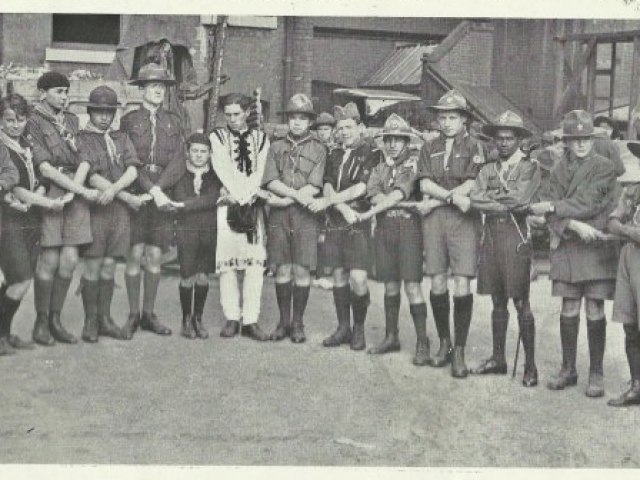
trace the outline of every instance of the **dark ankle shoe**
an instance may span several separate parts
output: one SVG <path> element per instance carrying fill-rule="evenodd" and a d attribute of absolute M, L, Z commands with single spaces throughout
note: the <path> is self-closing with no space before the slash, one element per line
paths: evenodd
<path fill-rule="evenodd" d="M 241 331 L 241 335 L 252 339 L 260 342 L 269 340 L 269 335 L 262 331 L 259 325 L 257 324 L 243 325 Z"/>
<path fill-rule="evenodd" d="M 506 374 L 508 369 L 506 361 L 503 359 L 498 360 L 493 357 L 491 357 L 483 361 L 479 366 L 469 371 L 473 374 L 478 374 L 482 375 L 487 374 L 499 374 L 503 375 Z"/>
<path fill-rule="evenodd" d="M 228 320 L 219 335 L 224 338 L 231 338 L 238 334 L 239 328 L 239 321 Z"/>
<path fill-rule="evenodd" d="M 291 341 L 294 343 L 302 343 L 306 341 L 306 337 L 304 333 L 304 324 L 296 322 L 292 324 L 291 337 Z"/>
<path fill-rule="evenodd" d="M 376 355 L 383 354 L 400 351 L 401 346 L 400 345 L 398 334 L 390 334 L 386 335 L 381 344 L 373 347 L 368 350 L 367 353 Z"/>
<path fill-rule="evenodd" d="M 621 407 L 635 405 L 640 405 L 640 380 L 635 380 L 631 382 L 631 386 L 629 390 L 625 392 L 615 399 L 611 399 L 606 403 L 610 406 L 617 407 Z"/>
<path fill-rule="evenodd" d="M 96 315 L 90 315 L 85 318 L 85 321 L 81 336 L 82 340 L 89 343 L 94 343 L 98 342 L 98 321 Z"/>
<path fill-rule="evenodd" d="M 193 324 L 197 337 L 201 339 L 206 339 L 210 336 L 208 332 L 203 325 L 202 320 L 202 316 L 199 314 L 194 314 L 193 317 Z"/>
<path fill-rule="evenodd" d="M 130 313 L 126 322 L 122 329 L 123 337 L 127 340 L 131 340 L 134 334 L 138 328 L 140 323 L 140 313 Z"/>
<path fill-rule="evenodd" d="M 417 366 L 424 366 L 429 363 L 430 355 L 430 349 L 429 340 L 426 336 L 424 339 L 418 339 L 416 346 L 416 351 L 415 355 L 413 359 L 413 364 Z"/>
<path fill-rule="evenodd" d="M 0 337 L 0 356 L 8 355 L 12 355 L 16 353 L 15 349 L 9 344 L 8 339 L 7 337 Z"/>
<path fill-rule="evenodd" d="M 60 316 L 60 312 L 49 312 L 49 323 L 51 334 L 55 340 L 61 343 L 73 344 L 77 344 L 77 339 L 62 326 Z"/>
<path fill-rule="evenodd" d="M 366 347 L 365 332 L 364 327 L 364 323 L 354 323 L 352 337 L 350 346 L 351 350 L 358 351 L 364 350 Z"/>
<path fill-rule="evenodd" d="M 115 323 L 112 318 L 106 316 L 100 315 L 98 318 L 98 336 L 104 336 L 120 340 L 125 339 L 125 335 L 122 328 L 121 330 Z"/>
<path fill-rule="evenodd" d="M 528 387 L 533 387 L 538 385 L 538 375 L 537 368 L 534 366 L 530 368 L 525 368 L 525 370 L 522 381 L 523 386 Z"/>
<path fill-rule="evenodd" d="M 273 341 L 280 341 L 289 336 L 290 334 L 290 328 L 280 323 L 279 322 L 276 328 L 272 334 L 270 335 L 270 339 Z"/>
<path fill-rule="evenodd" d="M 23 340 L 16 335 L 8 335 L 8 342 L 14 349 L 19 350 L 33 350 L 34 346 L 32 342 L 28 342 Z"/>
<path fill-rule="evenodd" d="M 55 343 L 55 341 L 51 334 L 49 326 L 48 313 L 46 312 L 38 312 L 36 318 L 33 331 L 32 336 L 33 341 L 38 344 L 44 346 L 53 346 Z"/>
<path fill-rule="evenodd" d="M 141 330 L 147 330 L 159 335 L 171 335 L 172 332 L 170 328 L 167 327 L 160 323 L 157 317 L 154 313 L 143 312 L 141 316 L 140 325 Z"/>
<path fill-rule="evenodd" d="M 195 339 L 197 336 L 192 321 L 192 315 L 185 315 L 182 320 L 182 324 L 181 335 L 186 338 L 191 339 Z"/>
<path fill-rule="evenodd" d="M 430 359 L 429 365 L 433 367 L 439 368 L 443 367 L 447 365 L 451 362 L 452 348 L 451 340 L 448 338 L 440 338 L 440 344 L 439 349 L 435 356 Z"/>
<path fill-rule="evenodd" d="M 590 372 L 589 376 L 588 385 L 585 394 L 587 397 L 594 398 L 598 398 L 604 396 L 605 392 L 604 387 L 603 375 L 602 372 Z"/>
<path fill-rule="evenodd" d="M 558 374 L 551 378 L 547 383 L 547 388 L 551 390 L 562 390 L 568 386 L 573 386 L 577 385 L 578 374 L 575 370 L 566 369 L 565 367 L 562 367 Z"/>
<path fill-rule="evenodd" d="M 328 337 L 323 340 L 322 345 L 326 347 L 334 347 L 339 346 L 343 344 L 350 344 L 352 337 L 352 333 L 349 327 L 338 326 L 337 330 L 332 334 Z"/>
<path fill-rule="evenodd" d="M 457 378 L 463 378 L 467 377 L 469 372 L 467 366 L 465 362 L 464 353 L 464 347 L 459 346 L 455 346 L 453 351 L 451 363 L 451 373 L 452 377 Z"/>

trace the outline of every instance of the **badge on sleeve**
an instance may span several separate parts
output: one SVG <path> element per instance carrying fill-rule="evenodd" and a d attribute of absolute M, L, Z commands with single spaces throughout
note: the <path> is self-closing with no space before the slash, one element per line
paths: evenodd
<path fill-rule="evenodd" d="M 483 152 L 481 147 L 478 146 L 476 155 L 473 156 L 472 160 L 474 164 L 480 165 L 485 163 L 485 160 Z"/>

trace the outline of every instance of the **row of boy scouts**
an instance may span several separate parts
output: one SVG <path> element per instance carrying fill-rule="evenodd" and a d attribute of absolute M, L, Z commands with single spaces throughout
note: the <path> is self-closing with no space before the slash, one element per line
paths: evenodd
<path fill-rule="evenodd" d="M 455 91 L 447 92 L 433 109 L 441 132 L 416 154 L 410 147 L 415 132 L 399 115 L 391 114 L 380 133 L 383 149 L 363 139 L 361 117 L 355 105 L 336 106 L 332 122 L 325 113 L 315 127 L 334 126 L 339 145 L 325 146 L 311 131 L 316 114 L 309 98 L 299 93 L 290 98 L 286 112 L 289 134 L 271 143 L 263 131 L 246 126 L 250 108 L 243 94 L 227 95 L 223 105 L 226 127 L 216 129 L 209 137 L 195 133 L 185 141 L 177 116 L 162 108 L 166 86 L 174 81 L 160 65 L 147 64 L 133 82 L 143 90 L 143 106 L 123 116 L 118 132 L 111 129 L 119 105 L 115 91 L 103 85 L 92 91 L 87 102 L 88 124 L 80 130 L 77 117 L 65 111 L 69 80 L 57 72 L 47 72 L 36 82 L 42 99 L 30 109 L 23 98 L 13 93 L 0 101 L 0 186 L 3 197 L 0 266 L 6 280 L 0 292 L 0 355 L 33 346 L 10 332 L 12 320 L 33 278 L 36 316 L 32 338 L 38 345 L 78 342 L 60 320 L 74 268 L 82 255 L 85 264 L 81 286 L 85 317 L 82 340 L 95 343 L 100 335 L 130 340 L 138 328 L 163 335 L 172 333 L 154 314 L 162 253 L 172 241 L 174 217 L 180 269 L 179 296 L 183 315 L 182 336 L 208 338 L 201 319 L 209 287 L 207 273 L 220 274 L 220 299 L 226 323 L 219 335 L 305 342 L 304 315 L 317 256 L 318 213 L 326 213 L 325 263 L 333 269 L 333 295 L 339 327 L 322 343 L 328 347 L 349 344 L 352 350 L 366 349 L 364 325 L 370 300 L 367 277 L 371 224 L 374 220 L 377 279 L 384 283 L 385 338 L 368 353 L 381 354 L 399 350 L 398 324 L 402 283 L 409 302 L 417 339 L 413 364 L 451 368 L 452 377 L 465 378 L 469 372 L 463 355 L 474 308 L 470 281 L 478 276 L 477 293 L 492 295 L 493 354 L 470 372 L 478 374 L 506 374 L 505 346 L 509 298 L 515 305 L 525 358 L 523 386 L 538 385 L 535 357 L 535 324 L 530 305 L 531 228 L 548 228 L 551 233 L 551 263 L 552 295 L 563 298 L 560 323 L 563 364 L 546 386 L 556 391 L 577 384 L 576 352 L 582 298 L 585 304 L 590 362 L 586 396 L 603 397 L 603 361 L 606 333 L 604 302 L 615 298 L 613 320 L 623 323 L 627 356 L 632 379 L 629 390 L 608 403 L 615 406 L 640 404 L 640 332 L 637 300 L 640 287 L 640 187 L 634 184 L 621 191 L 615 178 L 625 169 L 594 138 L 593 118 L 583 110 L 566 114 L 560 134 L 566 146 L 553 168 L 531 157 L 522 144 L 531 134 L 518 115 L 508 111 L 481 130 L 496 145 L 490 156 L 466 127 L 471 115 L 465 99 Z M 272 335 L 262 331 L 258 323 L 265 262 L 275 265 L 275 291 L 281 319 Z M 116 259 L 126 258 L 125 281 L 130 313 L 124 325 L 118 327 L 110 315 Z M 431 280 L 430 302 L 440 346 L 432 356 L 426 329 L 427 305 L 420 286 L 425 273 Z M 448 275 L 453 276 L 453 295 L 448 291 Z M 244 272 L 241 288 L 237 273 Z M 453 336 L 450 323 L 453 302 Z"/>

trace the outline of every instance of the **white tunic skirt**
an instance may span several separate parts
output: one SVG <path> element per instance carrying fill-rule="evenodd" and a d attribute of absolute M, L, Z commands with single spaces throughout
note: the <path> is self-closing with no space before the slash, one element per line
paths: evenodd
<path fill-rule="evenodd" d="M 228 206 L 220 206 L 217 210 L 217 227 L 216 270 L 217 273 L 233 270 L 242 270 L 249 267 L 256 266 L 264 267 L 266 263 L 266 256 L 264 219 L 264 215 L 259 215 L 258 219 L 257 238 L 257 242 L 253 244 L 249 242 L 246 234 L 234 232 L 229 226 L 227 219 Z"/>

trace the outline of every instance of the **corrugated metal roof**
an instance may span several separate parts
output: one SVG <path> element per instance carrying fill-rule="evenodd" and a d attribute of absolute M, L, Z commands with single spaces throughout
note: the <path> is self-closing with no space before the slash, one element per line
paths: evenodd
<path fill-rule="evenodd" d="M 360 82 L 359 86 L 364 87 L 376 87 L 406 85 L 419 85 L 421 80 L 422 64 L 422 58 L 425 53 L 430 53 L 437 45 L 431 45 L 427 46 L 421 45 L 411 45 L 407 46 L 399 47 L 392 53 L 382 61 L 375 71 L 368 75 Z"/>

